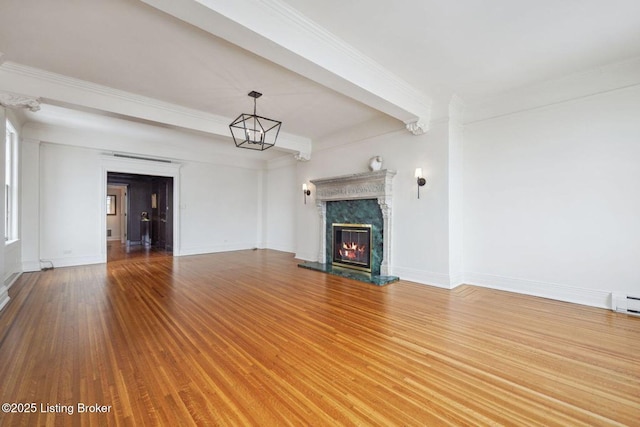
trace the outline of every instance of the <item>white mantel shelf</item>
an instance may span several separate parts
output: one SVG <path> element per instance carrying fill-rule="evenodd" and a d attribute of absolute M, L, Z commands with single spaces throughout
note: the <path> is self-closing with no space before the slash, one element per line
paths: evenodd
<path fill-rule="evenodd" d="M 383 254 L 380 269 L 381 276 L 387 276 L 391 274 L 390 256 L 392 237 L 392 181 L 397 171 L 384 169 L 376 171 L 333 177 L 309 180 L 315 187 L 315 197 L 320 216 L 319 245 L 318 261 L 321 265 L 326 263 L 326 201 L 336 201 L 366 199 L 377 199 L 382 213 L 384 234 L 383 245 Z"/>
<path fill-rule="evenodd" d="M 392 193 L 392 180 L 397 171 L 387 170 L 376 171 L 311 180 L 310 181 L 315 187 L 315 198 L 317 202 L 363 199 L 373 199 L 384 198 L 390 200 Z"/>

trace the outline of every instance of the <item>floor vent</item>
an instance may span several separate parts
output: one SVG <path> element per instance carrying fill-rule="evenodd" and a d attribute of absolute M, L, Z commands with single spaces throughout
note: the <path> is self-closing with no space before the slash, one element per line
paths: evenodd
<path fill-rule="evenodd" d="M 630 295 L 618 293 L 612 293 L 612 306 L 613 310 L 618 312 L 625 313 L 632 315 L 640 316 L 640 295 Z"/>

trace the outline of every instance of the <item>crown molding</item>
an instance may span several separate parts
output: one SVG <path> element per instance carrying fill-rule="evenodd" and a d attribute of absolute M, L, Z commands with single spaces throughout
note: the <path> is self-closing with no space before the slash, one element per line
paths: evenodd
<path fill-rule="evenodd" d="M 145 3 L 271 61 L 399 120 L 408 125 L 408 129 L 417 134 L 425 132 L 429 128 L 432 100 L 428 97 L 375 61 L 302 14 L 281 0 L 237 0 L 232 2 L 223 0 L 140 0 Z"/>
<path fill-rule="evenodd" d="M 634 87 L 640 85 L 640 57 L 635 57 L 624 61 L 608 64 L 558 78 L 544 81 L 538 84 L 518 88 L 481 101 L 469 102 L 465 111 L 464 123 L 469 124 L 495 119 L 509 115 L 551 106 L 613 91 Z"/>
<path fill-rule="evenodd" d="M 115 114 L 121 116 L 149 121 L 230 138 L 228 125 L 232 119 L 189 108 L 74 78 L 11 62 L 6 62 L 0 65 L 0 91 L 11 88 L 25 94 L 26 98 L 40 99 L 44 103 L 55 105 L 79 107 Z M 293 153 L 305 153 L 310 157 L 312 144 L 309 138 L 281 132 L 277 144 L 273 149 Z"/>

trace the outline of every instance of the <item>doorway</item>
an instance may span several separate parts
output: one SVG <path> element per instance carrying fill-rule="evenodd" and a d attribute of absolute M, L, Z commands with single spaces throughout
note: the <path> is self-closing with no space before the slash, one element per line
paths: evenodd
<path fill-rule="evenodd" d="M 173 203 L 174 181 L 173 177 L 145 175 L 131 173 L 107 172 L 107 207 L 112 209 L 107 213 L 107 262 L 136 257 L 165 256 L 173 256 L 173 228 L 174 220 Z M 109 231 L 109 224 L 117 222 L 108 217 L 121 214 L 120 240 L 114 236 L 114 228 Z M 114 210 L 110 203 L 115 203 Z"/>

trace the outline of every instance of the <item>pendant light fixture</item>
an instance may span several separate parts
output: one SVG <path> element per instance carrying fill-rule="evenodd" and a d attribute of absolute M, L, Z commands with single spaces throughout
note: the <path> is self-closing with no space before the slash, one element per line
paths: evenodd
<path fill-rule="evenodd" d="M 254 98 L 254 109 L 253 114 L 240 114 L 229 126 L 236 147 L 262 151 L 274 146 L 276 142 L 282 122 L 256 115 L 256 100 L 263 95 L 256 91 L 251 91 L 248 96 Z"/>

